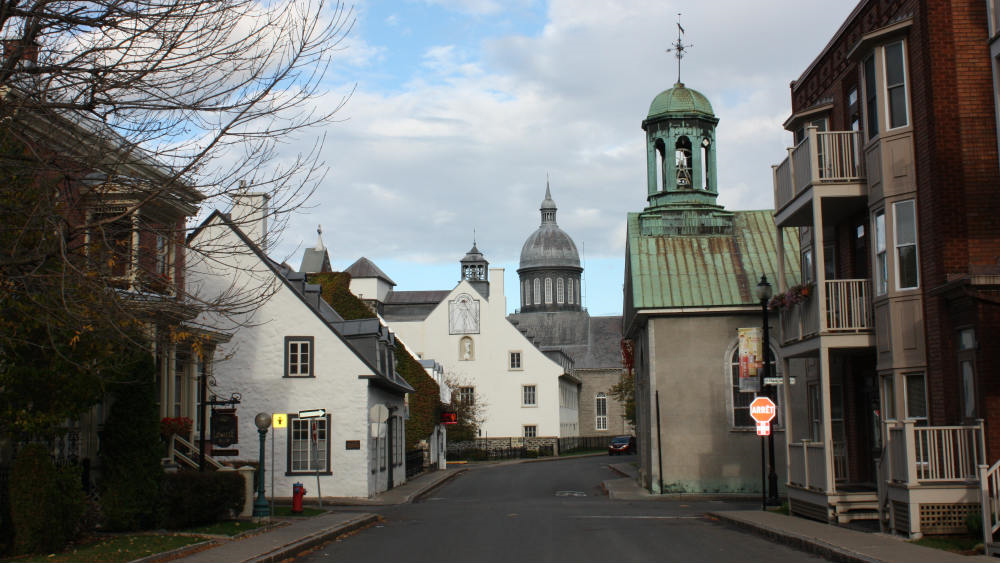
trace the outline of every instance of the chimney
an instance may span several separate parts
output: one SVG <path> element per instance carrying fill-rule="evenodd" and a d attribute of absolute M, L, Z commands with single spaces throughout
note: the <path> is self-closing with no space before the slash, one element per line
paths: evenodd
<path fill-rule="evenodd" d="M 230 219 L 266 254 L 268 250 L 268 220 L 270 213 L 269 203 L 270 195 L 266 193 L 244 192 L 245 184 L 241 181 L 241 194 L 233 196 L 233 206 L 230 212 Z"/>

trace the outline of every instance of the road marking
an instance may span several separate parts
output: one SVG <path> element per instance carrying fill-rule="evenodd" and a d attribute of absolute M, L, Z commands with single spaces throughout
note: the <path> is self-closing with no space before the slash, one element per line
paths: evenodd
<path fill-rule="evenodd" d="M 702 516 L 664 516 L 642 515 L 635 516 L 627 515 L 580 515 L 578 516 L 570 516 L 570 518 L 579 519 L 650 519 L 663 520 L 686 519 L 702 519 Z"/>
<path fill-rule="evenodd" d="M 567 490 L 565 491 L 557 491 L 554 496 L 565 497 L 569 496 L 578 497 L 585 497 L 588 495 L 582 491 Z"/>

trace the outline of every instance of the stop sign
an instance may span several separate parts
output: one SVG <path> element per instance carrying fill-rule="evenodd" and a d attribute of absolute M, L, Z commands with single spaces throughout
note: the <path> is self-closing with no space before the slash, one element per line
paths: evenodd
<path fill-rule="evenodd" d="M 759 423 L 768 423 L 776 416 L 776 407 L 774 402 L 769 398 L 765 396 L 759 396 L 754 399 L 750 405 L 750 414 L 753 419 Z"/>

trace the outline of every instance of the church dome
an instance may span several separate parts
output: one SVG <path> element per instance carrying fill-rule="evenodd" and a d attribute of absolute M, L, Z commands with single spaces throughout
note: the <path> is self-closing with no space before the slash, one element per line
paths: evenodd
<path fill-rule="evenodd" d="M 522 248 L 519 269 L 534 268 L 559 268 L 563 267 L 580 268 L 579 254 L 573 240 L 556 223 L 555 217 L 557 208 L 547 185 L 546 196 L 541 205 L 542 222 L 538 229 L 527 238 Z"/>
<path fill-rule="evenodd" d="M 651 104 L 648 116 L 650 118 L 667 114 L 685 113 L 683 114 L 698 113 L 714 117 L 713 109 L 708 99 L 698 91 L 688 88 L 682 83 L 678 82 L 671 88 L 662 92 L 656 96 Z"/>

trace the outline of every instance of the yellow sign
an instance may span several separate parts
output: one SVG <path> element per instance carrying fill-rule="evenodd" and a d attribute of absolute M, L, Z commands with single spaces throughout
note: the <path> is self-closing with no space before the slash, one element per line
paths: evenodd
<path fill-rule="evenodd" d="M 274 413 L 272 416 L 272 424 L 274 428 L 285 428 L 287 425 L 287 413 Z"/>

